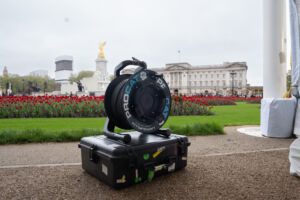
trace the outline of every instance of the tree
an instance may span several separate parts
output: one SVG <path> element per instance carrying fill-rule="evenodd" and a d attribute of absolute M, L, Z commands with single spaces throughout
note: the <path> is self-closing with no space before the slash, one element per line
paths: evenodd
<path fill-rule="evenodd" d="M 51 77 L 42 77 L 28 76 L 10 75 L 8 76 L 0 76 L 0 89 L 1 87 L 4 91 L 5 89 L 7 84 L 11 82 L 12 88 L 12 92 L 15 94 L 29 94 L 32 90 L 33 86 L 41 89 L 41 91 L 50 92 L 54 91 L 55 89 L 55 80 L 50 78 Z"/>
<path fill-rule="evenodd" d="M 92 71 L 80 71 L 78 75 L 74 75 L 72 74 L 69 79 L 69 80 L 71 83 L 80 81 L 81 80 L 84 78 L 92 77 L 94 74 L 94 72 Z"/>

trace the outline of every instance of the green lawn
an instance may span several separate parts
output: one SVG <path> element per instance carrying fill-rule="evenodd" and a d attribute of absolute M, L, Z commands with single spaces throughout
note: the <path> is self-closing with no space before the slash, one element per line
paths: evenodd
<path fill-rule="evenodd" d="M 169 118 L 165 126 L 165 127 L 169 127 L 171 125 L 191 125 L 197 123 L 209 123 L 213 122 L 219 124 L 223 126 L 236 125 L 254 125 L 259 124 L 259 112 L 260 112 L 258 104 L 254 104 L 238 103 L 238 106 L 215 106 L 213 109 L 216 115 L 208 116 L 174 116 Z M 58 131 L 65 130 L 81 130 L 86 128 L 91 129 L 97 129 L 102 130 L 106 118 L 35 118 L 33 119 L 0 119 L 0 130 L 7 129 L 15 129 L 19 130 L 30 129 L 38 129 Z"/>
<path fill-rule="evenodd" d="M 25 119 L 21 119 L 0 119 L 0 144 L 28 143 L 35 142 L 56 142 L 79 141 L 82 137 L 101 134 L 105 120 L 105 118 L 45 118 Z M 170 117 L 165 127 L 169 127 L 174 133 L 186 135 L 209 135 L 224 134 L 223 126 L 232 125 L 250 125 L 259 124 L 259 105 L 253 104 L 240 103 L 235 106 L 217 106 L 213 108 L 215 115 L 211 116 L 178 116 Z"/>
<path fill-rule="evenodd" d="M 223 126 L 248 125 L 256 125 L 260 124 L 260 104 L 255 104 L 239 103 L 235 106 L 215 106 L 213 109 L 213 113 L 214 111 L 215 115 L 207 116 L 180 116 L 170 117 L 165 126 L 174 125 L 187 124 L 191 124 L 199 122 L 204 123 L 208 123 L 213 122 L 219 124 Z"/>

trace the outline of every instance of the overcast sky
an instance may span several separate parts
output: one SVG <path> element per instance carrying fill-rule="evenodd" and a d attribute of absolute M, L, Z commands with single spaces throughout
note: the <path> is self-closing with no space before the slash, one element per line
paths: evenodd
<path fill-rule="evenodd" d="M 136 57 L 147 62 L 150 67 L 163 67 L 166 63 L 177 62 L 188 62 L 193 65 L 218 64 L 225 62 L 244 61 L 248 62 L 248 82 L 253 85 L 262 85 L 262 0 L 256 0 L 117 0 L 35 0 L 0 0 L 0 71 L 2 72 L 3 66 L 7 66 L 10 73 L 27 74 L 31 71 L 38 69 L 46 69 L 52 77 L 55 69 L 54 61 L 57 56 L 66 54 L 74 56 L 74 71 L 94 70 L 99 41 L 106 41 L 107 45 L 105 49 L 109 73 L 121 61 L 132 57 Z M 182 51 L 180 57 L 178 54 L 178 50 Z"/>

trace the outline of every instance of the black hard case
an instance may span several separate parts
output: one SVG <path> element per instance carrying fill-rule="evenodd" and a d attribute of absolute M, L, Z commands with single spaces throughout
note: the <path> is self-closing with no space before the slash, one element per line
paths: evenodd
<path fill-rule="evenodd" d="M 168 138 L 161 136 L 149 134 L 142 134 L 138 132 L 130 132 L 132 139 L 129 144 L 125 144 L 122 142 L 110 139 L 104 136 L 95 136 L 82 138 L 79 145 L 81 149 L 82 163 L 82 168 L 87 172 L 114 188 L 120 189 L 130 185 L 136 184 L 146 180 L 151 181 L 153 177 L 155 177 L 184 168 L 187 164 L 187 155 L 189 143 L 187 137 L 173 134 Z"/>

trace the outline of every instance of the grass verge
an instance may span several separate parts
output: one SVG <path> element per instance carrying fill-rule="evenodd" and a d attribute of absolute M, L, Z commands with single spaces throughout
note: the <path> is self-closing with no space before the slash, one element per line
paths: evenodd
<path fill-rule="evenodd" d="M 82 137 L 100 135 L 103 133 L 99 130 L 95 129 L 69 130 L 53 131 L 46 131 L 42 129 L 17 130 L 17 129 L 4 129 L 0 131 L 0 144 L 17 144 L 30 143 L 53 142 L 66 142 L 79 141 Z M 213 123 L 208 123 L 202 124 L 198 123 L 193 125 L 177 126 L 172 125 L 170 128 L 174 134 L 181 134 L 189 136 L 198 135 L 209 135 L 224 134 L 223 127 L 220 125 Z"/>
<path fill-rule="evenodd" d="M 78 141 L 83 137 L 88 136 L 99 135 L 102 133 L 98 130 L 94 129 L 70 130 L 54 131 L 46 131 L 42 129 L 32 129 L 22 130 L 10 129 L 6 129 L 4 130 L 0 130 L 0 144 L 20 144 L 25 143 L 58 142 L 65 142 Z"/>
<path fill-rule="evenodd" d="M 184 134 L 182 135 L 192 136 L 196 136 L 203 135 L 201 136 L 208 135 L 219 135 L 224 134 L 223 126 L 220 125 L 215 123 L 206 123 L 202 124 L 200 123 L 196 123 L 196 124 L 180 126 L 172 125 L 171 124 L 170 129 L 173 133 Z"/>

